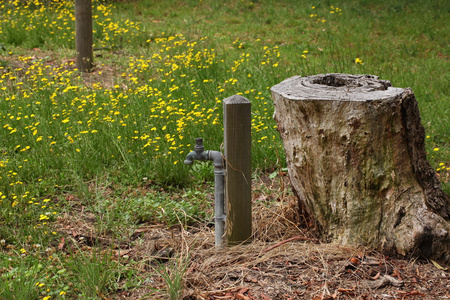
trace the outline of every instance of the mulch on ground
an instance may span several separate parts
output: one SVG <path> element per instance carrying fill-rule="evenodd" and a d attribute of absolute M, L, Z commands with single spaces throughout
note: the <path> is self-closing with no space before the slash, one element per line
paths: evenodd
<path fill-rule="evenodd" d="M 450 275 L 449 270 L 435 262 L 397 257 L 391 257 L 371 249 L 327 243 L 317 240 L 297 214 L 297 200 L 295 196 L 286 192 L 284 183 L 269 186 L 270 193 L 266 193 L 257 185 L 269 183 L 263 180 L 256 185 L 253 203 L 253 234 L 251 243 L 217 250 L 214 245 L 214 229 L 206 224 L 188 228 L 177 226 L 171 228 L 158 224 L 151 224 L 138 228 L 135 235 L 140 237 L 140 243 L 133 242 L 116 245 L 115 254 L 123 261 L 134 261 L 133 268 L 138 270 L 142 285 L 137 289 L 120 291 L 111 295 L 106 299 L 168 299 L 164 292 L 166 284 L 155 268 L 161 267 L 174 277 L 185 265 L 183 299 L 188 300 L 240 299 L 249 300 L 284 299 L 367 299 L 450 299 Z M 69 216 L 61 224 L 61 230 L 79 243 L 92 244 L 92 221 L 88 218 Z M 112 244 L 107 237 L 96 237 L 96 241 L 108 245 Z"/>

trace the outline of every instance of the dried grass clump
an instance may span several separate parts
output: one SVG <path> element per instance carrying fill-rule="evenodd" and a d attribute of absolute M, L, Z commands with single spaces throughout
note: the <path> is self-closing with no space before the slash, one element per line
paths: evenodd
<path fill-rule="evenodd" d="M 311 258 L 315 260 L 320 258 L 333 259 L 337 257 L 347 257 L 355 249 L 327 244 L 318 244 L 317 240 L 307 237 L 305 232 L 297 226 L 295 219 L 295 197 L 288 196 L 279 201 L 273 202 L 256 202 L 253 206 L 253 235 L 250 243 L 218 250 L 214 248 L 213 239 L 209 239 L 209 247 L 205 247 L 205 243 L 191 249 L 191 265 L 185 276 L 187 292 L 192 299 L 208 299 L 214 295 L 224 295 L 229 291 L 236 291 L 244 286 L 251 287 L 252 292 L 258 294 L 257 299 L 261 299 L 265 296 L 275 300 L 277 294 L 292 293 L 292 286 L 286 278 L 286 274 L 293 276 L 301 276 L 291 266 L 301 264 L 305 266 L 313 264 Z M 302 239 L 317 242 L 313 243 L 309 242 L 305 243 Z M 304 271 L 302 267 L 297 270 Z"/>

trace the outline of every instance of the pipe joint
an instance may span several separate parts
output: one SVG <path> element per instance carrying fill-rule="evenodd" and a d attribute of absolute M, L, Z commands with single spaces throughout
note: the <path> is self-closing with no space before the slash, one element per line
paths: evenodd
<path fill-rule="evenodd" d="M 224 166 L 222 153 L 218 151 L 214 151 L 208 150 L 205 151 L 202 143 L 202 138 L 197 138 L 196 140 L 196 144 L 193 151 L 187 154 L 184 164 L 188 165 L 193 164 L 194 159 L 195 160 L 199 160 L 203 161 L 205 160 L 209 160 L 213 161 L 213 164 L 215 168 L 223 168 Z"/>
<path fill-rule="evenodd" d="M 209 151 L 193 151 L 187 154 L 184 164 L 191 165 L 189 164 L 193 164 L 193 161 L 196 160 L 200 160 L 205 161 L 203 160 L 208 160 L 208 153 Z"/>
<path fill-rule="evenodd" d="M 213 162 L 213 164 L 215 168 L 224 168 L 223 156 L 221 152 L 217 151 L 208 151 L 208 160 L 214 161 Z"/>
<path fill-rule="evenodd" d="M 226 215 L 221 215 L 223 216 L 216 216 L 214 219 L 217 221 L 215 222 L 219 221 L 224 222 L 226 221 Z"/>

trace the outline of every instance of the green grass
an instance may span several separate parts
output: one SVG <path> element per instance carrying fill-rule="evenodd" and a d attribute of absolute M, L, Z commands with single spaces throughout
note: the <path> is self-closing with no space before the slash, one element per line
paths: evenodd
<path fill-rule="evenodd" d="M 411 87 L 417 98 L 427 137 L 426 144 L 429 160 L 440 176 L 444 189 L 450 193 L 450 128 L 448 19 L 450 12 L 446 1 L 313 1 L 309 2 L 264 0 L 254 1 L 174 1 L 94 1 L 94 28 L 95 68 L 93 74 L 80 74 L 75 68 L 73 1 L 47 1 L 3 1 L 0 5 L 0 187 L 0 238 L 3 242 L 2 255 L 9 258 L 0 288 L 2 293 L 24 291 L 24 298 L 37 292 L 41 297 L 69 298 L 82 292 L 83 286 L 73 287 L 67 284 L 76 277 L 75 270 L 64 272 L 50 255 L 40 255 L 43 249 L 57 247 L 61 236 L 54 228 L 56 222 L 80 207 L 95 216 L 94 225 L 96 234 L 112 236 L 113 240 L 128 242 L 134 228 L 143 223 L 161 222 L 171 226 L 181 220 L 186 226 L 211 218 L 212 164 L 183 165 L 183 159 L 193 149 L 195 137 L 204 137 L 205 149 L 220 150 L 222 142 L 222 100 L 239 92 L 252 102 L 252 163 L 254 171 L 271 171 L 284 166 L 283 147 L 272 120 L 273 106 L 268 88 L 291 76 L 333 72 L 373 74 L 390 81 L 397 87 Z M 29 267 L 18 263 L 25 255 L 30 266 L 45 265 L 17 281 L 13 269 Z M 48 291 L 30 283 L 45 278 Z M 111 285 L 101 293 L 113 292 L 115 287 Z M 60 256 L 63 265 L 69 258 Z"/>
<path fill-rule="evenodd" d="M 168 265 L 160 264 L 156 267 L 154 269 L 162 278 L 165 284 L 165 293 L 170 300 L 178 300 L 182 299 L 182 295 L 184 284 L 184 279 L 183 277 L 186 271 L 189 264 L 189 253 L 186 253 L 184 257 L 180 255 L 180 256 L 171 261 Z"/>
<path fill-rule="evenodd" d="M 34 262 L 33 260 L 32 264 L 27 266 L 25 262 L 21 261 L 22 262 L 18 263 L 7 272 L 3 274 L 0 283 L 0 297 L 3 299 L 15 299 L 19 300 L 32 299 L 36 299 L 38 295 L 39 291 L 38 287 L 40 283 L 37 275 L 40 270 L 43 266 L 39 263 Z"/>
<path fill-rule="evenodd" d="M 112 290 L 117 289 L 118 282 L 121 276 L 120 268 L 122 266 L 113 260 L 113 255 L 111 251 L 101 254 L 99 249 L 94 249 L 89 253 L 85 253 L 82 251 L 78 251 L 65 261 L 68 270 L 69 270 L 73 273 L 75 286 L 79 293 L 79 297 L 86 299 L 96 299 L 103 298 Z"/>

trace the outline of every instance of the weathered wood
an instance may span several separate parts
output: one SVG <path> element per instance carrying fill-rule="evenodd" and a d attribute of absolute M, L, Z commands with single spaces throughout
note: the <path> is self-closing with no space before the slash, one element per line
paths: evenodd
<path fill-rule="evenodd" d="M 92 0 L 75 0 L 75 21 L 76 33 L 75 39 L 77 55 L 76 60 L 76 65 L 79 70 L 83 72 L 91 72 L 93 67 L 93 51 L 92 14 Z"/>
<path fill-rule="evenodd" d="M 251 203 L 251 104 L 249 100 L 239 95 L 235 95 L 223 100 L 224 130 L 224 154 L 226 162 L 226 190 L 227 214 L 227 239 L 228 245 L 234 245 L 250 241 L 252 230 Z"/>
<path fill-rule="evenodd" d="M 324 74 L 306 77 L 292 77 L 275 86 L 271 90 L 275 106 L 275 118 L 284 144 L 291 184 L 299 199 L 300 204 L 315 221 L 318 228 L 328 240 L 349 244 L 361 244 L 402 254 L 422 255 L 431 258 L 450 259 L 450 199 L 442 190 L 434 171 L 426 159 L 424 140 L 424 130 L 421 124 L 417 103 L 412 90 L 392 87 L 389 81 L 379 80 L 377 76 L 365 75 Z"/>

